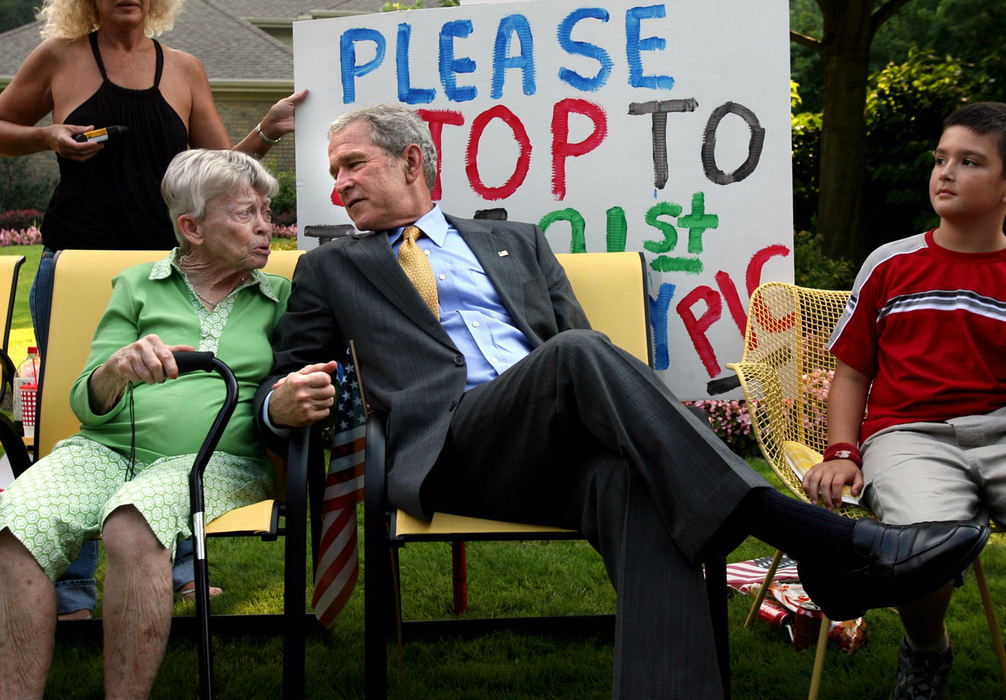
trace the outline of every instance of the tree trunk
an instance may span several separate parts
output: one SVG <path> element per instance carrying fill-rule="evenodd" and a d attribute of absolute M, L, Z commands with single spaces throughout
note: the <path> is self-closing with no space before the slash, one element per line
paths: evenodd
<path fill-rule="evenodd" d="M 859 260 L 863 254 L 863 194 L 866 126 L 865 107 L 869 52 L 873 33 L 870 27 L 873 0 L 840 0 L 833 2 L 820 1 L 823 18 L 823 36 L 820 47 L 823 73 L 823 112 L 821 140 L 817 229 L 822 234 L 824 253 L 830 257 L 845 257 Z"/>
<path fill-rule="evenodd" d="M 820 160 L 817 227 L 822 236 L 824 253 L 830 257 L 846 257 L 858 262 L 865 256 L 864 203 L 866 124 L 865 110 L 869 52 L 876 30 L 910 0 L 879 0 L 880 7 L 874 12 L 878 0 L 817 0 L 822 13 L 822 38 L 818 43 L 807 37 L 795 37 L 800 43 L 811 46 L 821 54 L 823 75 L 823 109 Z"/>

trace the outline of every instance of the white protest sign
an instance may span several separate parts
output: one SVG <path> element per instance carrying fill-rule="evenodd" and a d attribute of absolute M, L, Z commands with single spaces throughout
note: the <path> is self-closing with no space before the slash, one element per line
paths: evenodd
<path fill-rule="evenodd" d="M 651 315 L 657 370 L 682 399 L 707 397 L 709 380 L 734 375 L 724 364 L 740 359 L 748 295 L 763 280 L 793 280 L 788 4 L 782 0 L 682 0 L 644 5 L 615 1 L 550 0 L 546 2 L 484 4 L 307 21 L 294 23 L 295 88 L 310 88 L 310 97 L 297 111 L 298 227 L 351 223 L 343 209 L 333 202 L 333 183 L 327 172 L 326 125 L 342 112 L 377 103 L 401 103 L 416 109 L 429 124 L 441 158 L 441 176 L 434 195 L 446 212 L 469 218 L 479 209 L 504 208 L 510 219 L 539 223 L 555 252 L 644 251 L 650 275 Z"/>

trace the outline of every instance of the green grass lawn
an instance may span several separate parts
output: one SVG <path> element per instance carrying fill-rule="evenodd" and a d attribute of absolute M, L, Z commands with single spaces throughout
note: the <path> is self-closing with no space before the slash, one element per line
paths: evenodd
<path fill-rule="evenodd" d="M 398 680 L 394 647 L 389 644 L 389 697 L 410 700 L 430 698 L 609 698 L 613 652 L 610 638 L 569 639 L 501 633 L 472 640 L 447 639 L 406 644 L 402 678 Z M 470 616 L 495 616 L 613 612 L 616 599 L 597 554 L 583 542 L 469 543 Z M 760 622 L 751 629 L 741 628 L 751 599 L 737 595 L 729 601 L 733 698 L 770 700 L 806 697 L 813 657 L 810 651 L 796 652 L 785 634 Z M 209 545 L 211 580 L 226 591 L 212 603 L 214 612 L 232 614 L 282 611 L 282 545 L 250 539 L 211 539 Z M 895 611 L 887 609 L 867 613 L 868 636 L 864 647 L 849 655 L 830 648 L 826 662 L 821 698 L 841 700 L 874 700 L 889 696 L 902 631 Z M 363 595 L 359 589 L 330 632 L 310 638 L 307 644 L 307 698 L 352 698 L 364 696 Z M 1006 698 L 1006 691 L 993 653 L 976 586 L 970 577 L 952 600 L 947 623 L 956 655 L 949 688 L 951 698 Z M 221 698 L 280 698 L 281 640 L 270 636 L 216 637 L 214 644 L 217 695 Z M 411 544 L 401 552 L 405 615 L 409 618 L 434 619 L 451 615 L 450 552 L 446 543 Z M 90 699 L 103 697 L 100 641 L 58 641 L 46 697 Z M 197 696 L 197 653 L 191 640 L 172 638 L 152 697 L 188 698 Z M 10 354 L 17 362 L 33 340 L 26 299 L 41 249 L 40 245 L 4 249 L 28 258 L 21 271 Z M 1000 620 L 1006 600 L 1006 553 L 997 535 L 982 555 Z M 773 553 L 771 547 L 750 539 L 728 558 L 733 562 Z M 177 602 L 175 615 L 193 615 L 194 602 Z M 764 473 L 768 470 L 763 460 L 753 459 L 751 464 Z"/>
<path fill-rule="evenodd" d="M 569 639 L 501 632 L 483 638 L 409 642 L 404 648 L 404 676 L 398 680 L 394 646 L 389 643 L 390 698 L 609 698 L 613 652 L 610 638 Z M 598 556 L 584 542 L 469 543 L 470 616 L 493 616 L 613 612 L 615 597 Z M 742 629 L 751 598 L 734 594 L 729 602 L 733 698 L 770 700 L 806 697 L 813 658 L 811 651 L 795 652 L 787 635 L 762 623 Z M 211 539 L 208 549 L 212 581 L 226 591 L 212 606 L 219 613 L 278 612 L 282 609 L 281 546 L 255 540 Z M 821 698 L 849 700 L 879 700 L 889 695 L 902 631 L 895 610 L 883 609 L 867 613 L 868 637 L 863 647 L 848 655 L 831 646 L 826 662 Z M 364 696 L 363 593 L 359 588 L 331 632 L 307 640 L 307 698 L 351 698 Z M 975 584 L 970 578 L 952 601 L 947 623 L 957 654 L 950 681 L 950 698 L 1006 698 Z M 278 638 L 263 636 L 238 638 L 218 636 L 214 644 L 217 691 L 220 698 L 280 698 L 281 644 Z M 401 555 L 406 618 L 435 619 L 451 616 L 450 552 L 446 543 L 425 543 L 406 546 Z M 101 648 L 98 642 L 59 642 L 47 697 L 101 698 Z M 155 698 L 196 697 L 196 646 L 186 639 L 172 639 L 157 682 Z M 983 555 L 994 601 L 1006 602 L 1006 551 L 995 537 Z M 729 557 L 730 562 L 770 554 L 771 548 L 751 538 Z M 176 614 L 194 614 L 193 602 L 177 603 Z M 750 461 L 761 471 L 768 469 L 761 459 Z"/>

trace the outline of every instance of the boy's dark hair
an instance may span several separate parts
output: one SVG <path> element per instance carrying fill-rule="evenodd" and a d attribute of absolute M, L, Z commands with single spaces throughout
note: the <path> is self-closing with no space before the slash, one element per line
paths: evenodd
<path fill-rule="evenodd" d="M 988 101 L 969 104 L 954 111 L 944 122 L 943 126 L 944 130 L 952 126 L 964 126 L 981 135 L 993 134 L 996 139 L 1005 177 L 1006 177 L 1006 103 Z"/>

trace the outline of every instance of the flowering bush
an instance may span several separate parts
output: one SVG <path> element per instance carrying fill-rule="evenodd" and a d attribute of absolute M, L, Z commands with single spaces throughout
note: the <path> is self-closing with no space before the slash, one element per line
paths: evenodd
<path fill-rule="evenodd" d="M 297 229 L 296 225 L 284 226 L 274 223 L 272 236 L 273 240 L 271 246 L 271 250 L 297 250 Z"/>
<path fill-rule="evenodd" d="M 705 412 L 714 431 L 736 454 L 744 456 L 758 454 L 757 442 L 753 431 L 751 419 L 744 400 L 706 400 L 686 401 L 685 404 L 699 408 Z"/>
<path fill-rule="evenodd" d="M 831 381 L 834 375 L 834 369 L 828 369 L 818 368 L 809 373 L 804 373 L 801 377 L 802 390 L 804 397 L 803 419 L 805 432 L 809 435 L 820 435 L 822 442 L 826 441 L 827 401 Z"/>
<path fill-rule="evenodd" d="M 297 239 L 297 227 L 295 224 L 291 225 L 281 225 L 273 222 L 272 238 Z"/>
<path fill-rule="evenodd" d="M 41 243 L 41 233 L 34 225 L 27 228 L 18 230 L 4 228 L 0 229 L 0 246 L 23 245 L 36 245 Z"/>

